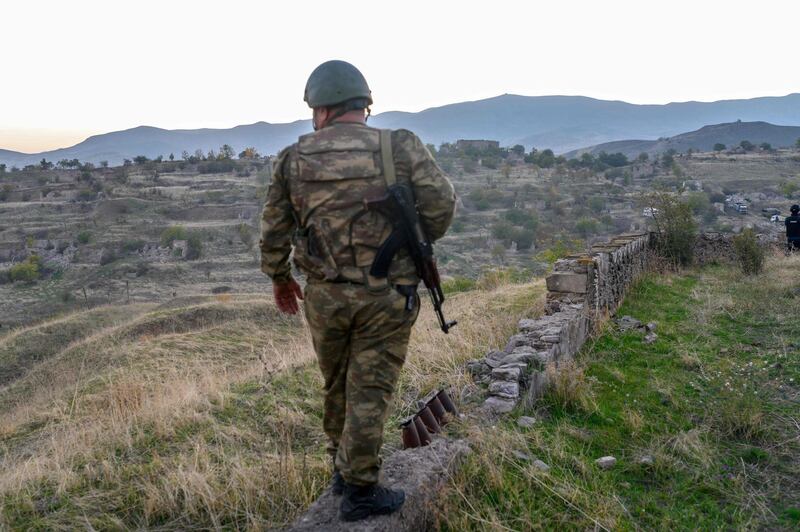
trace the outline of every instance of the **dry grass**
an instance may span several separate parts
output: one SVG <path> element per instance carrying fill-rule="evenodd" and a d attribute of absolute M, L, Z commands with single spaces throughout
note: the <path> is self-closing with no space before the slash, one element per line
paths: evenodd
<path fill-rule="evenodd" d="M 597 408 L 592 387 L 593 382 L 585 373 L 585 366 L 572 359 L 560 360 L 557 365 L 552 363 L 547 366 L 546 373 L 548 386 L 545 394 L 545 398 L 564 410 L 591 412 Z"/>
<path fill-rule="evenodd" d="M 0 403 L 8 407 L 0 413 L 0 497 L 9 502 L 9 511 L 0 515 L 0 526 L 22 526 L 37 518 L 49 528 L 72 528 L 83 522 L 97 528 L 159 527 L 168 529 L 205 528 L 269 528 L 287 523 L 305 508 L 327 483 L 328 467 L 320 421 L 321 385 L 304 321 L 278 315 L 270 302 L 261 298 L 225 295 L 191 307 L 160 310 L 97 331 L 58 350 L 0 392 Z M 426 303 L 413 336 L 394 416 L 403 414 L 423 392 L 449 384 L 457 399 L 467 397 L 473 386 L 461 369 L 464 361 L 504 342 L 519 318 L 541 312 L 542 283 L 462 293 L 447 299 L 447 313 L 461 323 L 449 336 L 441 334 Z"/>

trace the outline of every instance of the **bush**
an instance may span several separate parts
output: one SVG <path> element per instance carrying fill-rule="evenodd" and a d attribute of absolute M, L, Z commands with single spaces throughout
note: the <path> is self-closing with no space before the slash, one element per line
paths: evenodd
<path fill-rule="evenodd" d="M 100 258 L 100 265 L 106 265 L 113 262 L 117 260 L 117 255 L 115 251 L 110 248 L 106 248 L 102 250 Z"/>
<path fill-rule="evenodd" d="M 576 223 L 575 228 L 576 232 L 580 235 L 585 238 L 593 234 L 595 234 L 598 230 L 598 224 L 595 220 L 588 218 L 582 218 Z"/>
<path fill-rule="evenodd" d="M 653 220 L 657 234 L 657 246 L 661 255 L 668 259 L 674 267 L 689 265 L 693 259 L 693 253 L 698 231 L 697 224 L 693 218 L 691 206 L 686 202 L 668 192 L 657 192 L 645 197 L 645 205 L 657 210 Z"/>
<path fill-rule="evenodd" d="M 89 189 L 81 189 L 77 194 L 77 199 L 81 201 L 86 202 L 94 201 L 97 197 L 97 192 L 93 190 Z"/>
<path fill-rule="evenodd" d="M 182 226 L 171 226 L 164 230 L 161 234 L 160 240 L 162 246 L 171 246 L 175 240 L 187 240 L 187 233 L 186 229 Z"/>
<path fill-rule="evenodd" d="M 448 279 L 442 282 L 442 289 L 445 294 L 450 294 L 469 291 L 476 289 L 476 281 L 465 277 L 454 277 L 456 278 Z"/>
<path fill-rule="evenodd" d="M 41 275 L 40 268 L 40 260 L 38 256 L 32 255 L 24 262 L 15 265 L 10 268 L 8 272 L 10 280 L 13 281 L 32 282 L 38 279 Z"/>
<path fill-rule="evenodd" d="M 733 241 L 734 249 L 741 268 L 744 274 L 749 275 L 756 275 L 762 272 L 765 259 L 765 254 L 763 249 L 759 244 L 753 229 L 748 228 L 738 235 L 734 236 Z"/>
<path fill-rule="evenodd" d="M 90 242 L 91 238 L 91 232 L 87 231 L 82 231 L 77 234 L 77 241 L 82 244 L 87 244 Z"/>
<path fill-rule="evenodd" d="M 239 225 L 237 230 L 241 241 L 247 248 L 249 250 L 253 249 L 254 243 L 254 238 L 249 225 L 243 223 Z"/>
<path fill-rule="evenodd" d="M 199 236 L 195 234 L 188 236 L 187 243 L 187 247 L 186 252 L 184 256 L 185 260 L 196 260 L 200 258 L 202 254 L 202 242 Z"/>
<path fill-rule="evenodd" d="M 121 248 L 123 252 L 131 253 L 137 251 L 145 246 L 145 241 L 137 239 L 131 240 L 126 240 L 122 242 Z"/>

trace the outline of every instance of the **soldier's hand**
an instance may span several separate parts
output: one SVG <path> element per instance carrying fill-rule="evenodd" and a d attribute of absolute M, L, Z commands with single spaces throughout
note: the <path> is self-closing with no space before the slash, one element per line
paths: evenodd
<path fill-rule="evenodd" d="M 278 308 L 281 312 L 292 315 L 297 313 L 299 309 L 298 300 L 303 300 L 303 295 L 302 290 L 298 283 L 293 278 L 287 282 L 278 284 L 273 284 L 273 292 L 275 301 Z"/>

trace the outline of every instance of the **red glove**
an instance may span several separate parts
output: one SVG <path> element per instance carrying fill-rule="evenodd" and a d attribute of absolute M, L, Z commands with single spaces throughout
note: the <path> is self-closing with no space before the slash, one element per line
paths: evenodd
<path fill-rule="evenodd" d="M 298 299 L 303 301 L 303 293 L 301 287 L 294 279 L 291 279 L 285 283 L 273 284 L 273 293 L 276 305 L 281 312 L 292 315 L 296 314 L 299 310 Z"/>

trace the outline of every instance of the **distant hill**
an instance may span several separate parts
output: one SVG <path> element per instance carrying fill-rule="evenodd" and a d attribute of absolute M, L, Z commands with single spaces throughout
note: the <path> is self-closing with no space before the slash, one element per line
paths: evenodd
<path fill-rule="evenodd" d="M 595 155 L 601 152 L 614 153 L 620 152 L 631 158 L 635 157 L 644 152 L 650 155 L 657 155 L 672 149 L 679 153 L 686 152 L 690 149 L 697 151 L 712 151 L 715 144 L 720 143 L 729 148 L 739 145 L 745 139 L 757 145 L 766 142 L 776 148 L 793 146 L 800 137 L 800 126 L 781 126 L 759 121 L 757 122 L 734 122 L 705 126 L 695 131 L 657 140 L 626 140 L 604 143 L 565 153 L 567 158 L 579 156 L 587 152 Z"/>
<path fill-rule="evenodd" d="M 550 148 L 558 153 L 625 138 L 657 139 L 696 129 L 705 125 L 738 120 L 763 121 L 783 125 L 800 125 L 800 92 L 784 96 L 710 102 L 686 102 L 661 105 L 639 105 L 618 101 L 608 101 L 579 96 L 538 96 L 504 95 L 477 101 L 457 103 L 428 109 L 417 113 L 389 112 L 371 117 L 370 124 L 380 127 L 408 128 L 420 135 L 425 142 L 437 144 L 462 138 L 482 138 L 498 140 L 503 145 L 521 144 L 527 147 Z M 0 150 L 0 162 L 18 166 L 36 163 L 44 157 L 51 161 L 76 158 L 97 163 L 103 159 L 114 165 L 137 155 L 152 157 L 173 153 L 178 157 L 182 151 L 218 149 L 221 144 L 230 144 L 237 152 L 254 145 L 261 153 L 271 154 L 294 141 L 298 135 L 311 130 L 308 119 L 284 124 L 271 124 L 263 122 L 226 129 L 168 130 L 146 126 L 94 136 L 72 147 L 35 154 L 25 154 Z"/>

